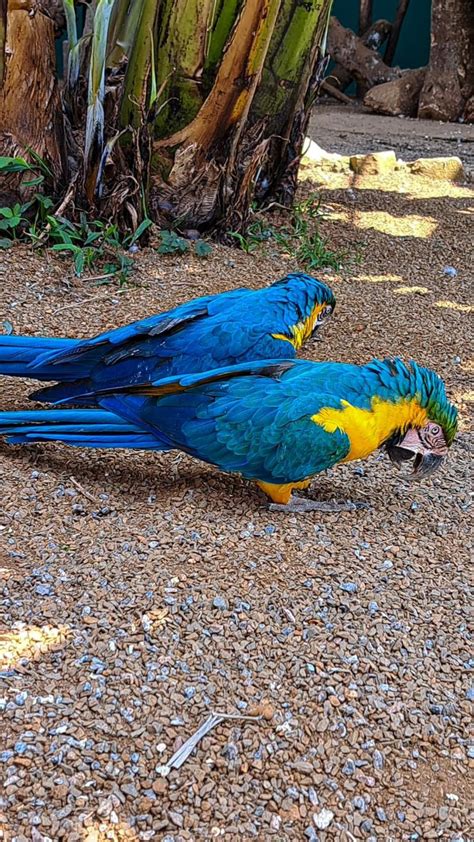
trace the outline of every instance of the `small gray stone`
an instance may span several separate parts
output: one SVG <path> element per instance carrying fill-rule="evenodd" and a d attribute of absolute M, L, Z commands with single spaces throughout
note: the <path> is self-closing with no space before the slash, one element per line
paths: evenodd
<path fill-rule="evenodd" d="M 357 809 L 363 812 L 366 810 L 366 803 L 365 799 L 361 796 L 356 796 L 352 799 L 352 803 L 355 809 Z"/>
<path fill-rule="evenodd" d="M 348 759 L 344 765 L 342 769 L 343 774 L 347 775 L 349 776 L 354 774 L 355 773 L 356 767 L 355 763 L 352 759 Z"/>
<path fill-rule="evenodd" d="M 178 827 L 182 827 L 183 825 L 183 817 L 179 812 L 171 810 L 168 815 L 174 825 Z"/>
<path fill-rule="evenodd" d="M 222 610 L 226 610 L 228 606 L 227 602 L 224 598 L 220 596 L 216 596 L 213 601 L 213 607 Z"/>
<path fill-rule="evenodd" d="M 123 793 L 132 797 L 135 798 L 138 796 L 138 791 L 134 784 L 130 783 L 126 783 L 121 786 L 121 789 Z"/>
<path fill-rule="evenodd" d="M 52 594 L 53 590 L 51 586 L 49 585 L 40 584 L 36 586 L 35 591 L 36 594 L 42 596 L 48 596 Z"/>
<path fill-rule="evenodd" d="M 356 593 L 358 589 L 358 585 L 356 583 L 352 582 L 344 582 L 340 584 L 340 589 L 348 593 Z"/>
<path fill-rule="evenodd" d="M 373 764 L 375 769 L 380 770 L 383 768 L 384 762 L 384 757 L 382 753 L 377 749 L 376 749 L 373 754 Z"/>

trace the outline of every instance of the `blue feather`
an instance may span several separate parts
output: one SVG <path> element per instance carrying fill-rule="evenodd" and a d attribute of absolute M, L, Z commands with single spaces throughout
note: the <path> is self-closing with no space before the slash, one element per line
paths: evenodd
<path fill-rule="evenodd" d="M 317 305 L 333 308 L 335 301 L 331 290 L 323 283 L 307 275 L 294 273 L 263 289 L 252 290 L 244 288 L 194 299 L 165 313 L 158 314 L 85 340 L 35 340 L 25 354 L 12 365 L 11 359 L 12 347 L 25 353 L 23 337 L 8 337 L 11 346 L 2 357 L 2 345 L 0 340 L 0 372 L 59 382 L 35 393 L 32 398 L 52 403 L 70 402 L 76 405 L 95 405 L 95 392 L 113 386 L 119 390 L 130 385 L 157 380 L 177 374 L 210 370 L 250 360 L 265 358 L 295 357 L 295 350 L 291 343 L 275 336 L 292 336 L 292 327 L 308 319 Z"/>
<path fill-rule="evenodd" d="M 447 400 L 443 382 L 434 372 L 411 363 L 407 365 L 400 360 L 373 361 L 364 366 L 336 363 L 313 363 L 301 360 L 275 360 L 267 359 L 201 372 L 168 377 L 140 387 L 128 387 L 120 393 L 113 389 L 96 392 L 94 396 L 102 410 L 65 409 L 0 414 L 0 428 L 10 441 L 57 440 L 80 446 L 107 447 L 115 446 L 162 450 L 178 449 L 229 472 L 238 472 L 247 478 L 275 484 L 295 483 L 313 476 L 347 458 L 351 445 L 348 434 L 339 429 L 329 432 L 313 419 L 325 408 L 344 409 L 344 402 L 370 411 L 374 397 L 393 402 L 415 399 L 425 409 L 429 418 L 443 426 L 447 443 L 451 444 L 456 431 L 456 408 Z"/>

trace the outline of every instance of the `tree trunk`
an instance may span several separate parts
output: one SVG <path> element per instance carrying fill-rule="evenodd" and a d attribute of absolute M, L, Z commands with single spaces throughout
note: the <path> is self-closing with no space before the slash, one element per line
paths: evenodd
<path fill-rule="evenodd" d="M 367 30 L 370 26 L 372 21 L 372 14 L 373 0 L 360 0 L 359 15 L 359 35 L 362 36 Z"/>
<path fill-rule="evenodd" d="M 401 73 L 400 69 L 388 67 L 377 53 L 365 46 L 362 41 L 350 29 L 344 28 L 335 17 L 331 17 L 328 40 L 330 55 L 338 64 L 342 65 L 361 86 L 367 89 L 399 77 Z"/>
<path fill-rule="evenodd" d="M 316 83 L 315 74 L 320 58 L 320 48 L 327 24 L 331 0 L 309 0 L 304 5 L 295 0 L 246 0 L 241 6 L 213 83 L 194 118 L 172 135 L 154 142 L 154 168 L 150 205 L 157 220 L 166 226 L 179 217 L 187 228 L 205 229 L 216 225 L 221 231 L 242 229 L 245 225 L 252 197 L 264 198 L 277 193 L 288 202 L 294 195 L 296 172 Z M 199 76 L 199 63 L 194 69 L 194 75 Z"/>
<path fill-rule="evenodd" d="M 50 163 L 55 174 L 61 173 L 60 139 L 69 141 L 65 181 L 72 185 L 67 195 L 96 216 L 135 228 L 146 212 L 163 228 L 178 227 L 223 233 L 244 229 L 252 203 L 275 199 L 290 204 L 294 194 L 299 161 L 309 116 L 327 61 L 324 50 L 332 0 L 139 0 L 116 0 L 120 7 L 107 0 L 89 3 L 85 28 L 93 33 L 82 53 L 81 72 L 73 85 L 68 76 L 61 86 L 68 126 L 61 126 L 61 109 L 55 80 L 53 19 L 42 13 L 47 8 L 56 15 L 63 9 L 60 0 L 9 0 L 8 33 L 11 50 L 2 91 L 2 124 L 8 128 L 0 138 L 0 154 L 16 154 L 29 145 Z M 77 37 L 67 58 L 77 60 Z M 0 0 L 0 56 L 2 37 L 2 4 Z"/>
<path fill-rule="evenodd" d="M 56 182 L 60 178 L 62 171 L 61 139 L 63 130 L 60 100 L 55 75 L 55 24 L 53 18 L 38 10 L 34 14 L 30 14 L 28 4 L 17 0 L 9 0 L 7 8 L 5 63 L 3 83 L 0 89 L 0 149 L 2 155 L 23 155 L 28 147 L 34 150 L 47 164 L 52 171 Z M 8 177 L 9 186 L 18 185 L 22 178 L 16 174 Z"/>
<path fill-rule="evenodd" d="M 418 116 L 443 121 L 453 121 L 462 116 L 465 107 L 474 90 L 474 56 L 473 52 L 474 34 L 474 13 L 472 0 L 432 0 L 431 42 L 430 61 L 419 103 Z"/>

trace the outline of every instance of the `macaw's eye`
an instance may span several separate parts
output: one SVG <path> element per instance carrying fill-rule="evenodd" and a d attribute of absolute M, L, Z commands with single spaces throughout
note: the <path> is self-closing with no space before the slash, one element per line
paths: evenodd
<path fill-rule="evenodd" d="M 434 434 L 435 435 L 439 434 L 441 431 L 440 427 L 438 425 L 434 424 L 430 425 L 430 433 Z"/>
<path fill-rule="evenodd" d="M 320 317 L 321 319 L 326 318 L 331 315 L 332 311 L 332 307 L 330 306 L 325 306 L 321 312 Z"/>

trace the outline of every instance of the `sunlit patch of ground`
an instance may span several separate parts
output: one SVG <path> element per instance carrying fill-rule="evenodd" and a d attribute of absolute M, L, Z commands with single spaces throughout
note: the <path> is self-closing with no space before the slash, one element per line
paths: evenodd
<path fill-rule="evenodd" d="M 0 669 L 8 669 L 14 667 L 21 659 L 25 659 L 36 661 L 45 653 L 62 649 L 70 635 L 70 631 L 67 627 L 39 626 L 28 626 L 22 623 L 16 623 L 17 629 L 0 633 Z"/>
<path fill-rule="evenodd" d="M 397 237 L 407 237 L 428 238 L 433 234 L 437 227 L 437 223 L 435 219 L 419 215 L 415 215 L 411 214 L 399 217 L 383 211 L 365 211 L 356 213 L 355 218 L 355 225 L 362 230 L 369 229 L 374 229 L 382 233 Z"/>
<path fill-rule="evenodd" d="M 458 302 L 447 300 L 440 300 L 436 302 L 436 306 L 446 309 L 450 310 L 454 310 L 465 313 L 474 313 L 474 306 L 472 305 L 463 304 Z"/>

